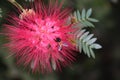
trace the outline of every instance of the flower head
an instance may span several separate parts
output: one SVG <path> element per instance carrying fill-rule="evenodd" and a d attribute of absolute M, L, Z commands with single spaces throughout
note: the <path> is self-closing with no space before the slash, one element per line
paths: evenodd
<path fill-rule="evenodd" d="M 9 42 L 7 45 L 9 48 L 14 54 L 19 64 L 23 64 L 26 66 L 30 66 L 32 69 L 32 71 L 51 72 L 53 68 L 55 71 L 56 69 L 59 70 L 61 69 L 61 66 L 66 66 L 68 65 L 75 60 L 74 56 L 76 55 L 72 51 L 77 49 L 75 49 L 74 36 L 72 33 L 73 33 L 77 30 L 76 29 L 72 27 L 72 24 L 67 24 L 67 21 L 69 17 L 70 10 L 68 9 L 66 9 L 62 10 L 62 3 L 60 4 L 59 5 L 57 0 L 55 0 L 55 3 L 52 3 L 52 0 L 50 0 L 49 5 L 47 6 L 44 5 L 41 0 L 35 0 L 33 4 L 30 9 L 23 9 L 20 12 L 19 16 L 16 16 L 12 15 L 11 19 L 8 20 L 12 23 L 11 24 L 4 25 L 7 27 L 6 28 L 5 34 L 8 36 Z M 20 8 L 21 8 L 20 4 L 18 7 L 20 6 Z"/>

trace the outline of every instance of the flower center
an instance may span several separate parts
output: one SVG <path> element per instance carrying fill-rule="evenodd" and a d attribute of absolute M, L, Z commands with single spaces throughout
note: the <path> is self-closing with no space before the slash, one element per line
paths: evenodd
<path fill-rule="evenodd" d="M 50 20 L 50 18 L 48 18 L 43 20 L 37 19 L 36 22 L 35 26 L 33 26 L 33 27 L 35 31 L 33 34 L 34 38 L 34 43 L 36 40 L 37 45 L 38 43 L 40 47 L 42 44 L 43 48 L 47 48 L 47 49 L 51 47 L 56 47 L 58 45 L 59 47 L 59 44 L 57 43 L 61 42 L 61 38 L 59 37 L 61 37 L 61 33 L 59 31 L 60 27 L 58 26 L 56 26 L 57 21 Z M 50 45 L 49 47 L 47 46 Z"/>

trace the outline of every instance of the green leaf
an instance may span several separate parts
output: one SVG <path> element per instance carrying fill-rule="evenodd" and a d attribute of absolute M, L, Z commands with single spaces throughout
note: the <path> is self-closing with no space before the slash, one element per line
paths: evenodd
<path fill-rule="evenodd" d="M 94 22 L 98 22 L 98 20 L 93 18 L 88 18 L 89 21 Z"/>
<path fill-rule="evenodd" d="M 89 33 L 90 32 L 85 32 L 81 37 L 80 39 L 82 39 L 86 37 Z"/>
<path fill-rule="evenodd" d="M 96 44 L 93 44 L 89 47 L 96 49 L 101 49 L 103 47 L 101 45 L 94 43 Z"/>
<path fill-rule="evenodd" d="M 84 22 L 86 21 L 81 21 L 82 27 L 83 28 L 89 26 Z"/>
<path fill-rule="evenodd" d="M 81 18 L 80 13 L 77 9 L 77 17 L 78 21 L 81 21 Z"/>
<path fill-rule="evenodd" d="M 86 43 L 89 45 L 90 45 L 94 43 L 97 39 L 98 38 L 93 38 Z"/>
<path fill-rule="evenodd" d="M 86 14 L 85 16 L 86 12 L 84 8 L 82 11 L 82 20 L 85 20 L 85 18 Z"/>
<path fill-rule="evenodd" d="M 95 27 L 91 22 L 87 21 L 84 22 L 87 26 L 91 27 Z"/>
<path fill-rule="evenodd" d="M 80 54 L 82 51 L 82 45 L 80 41 L 79 40 L 78 46 Z"/>
<path fill-rule="evenodd" d="M 91 48 L 90 47 L 90 52 L 92 57 L 95 58 L 95 54 Z"/>
<path fill-rule="evenodd" d="M 89 35 L 85 38 L 84 38 L 83 42 L 85 42 L 89 40 L 93 37 L 94 34 L 91 34 Z"/>
<path fill-rule="evenodd" d="M 84 42 L 82 42 L 83 51 L 86 55 L 86 47 Z"/>
<path fill-rule="evenodd" d="M 90 51 L 88 45 L 86 43 L 86 52 L 88 57 L 90 58 Z"/>
<path fill-rule="evenodd" d="M 92 8 L 91 8 L 87 11 L 86 18 L 89 18 L 91 16 L 92 12 Z"/>
<path fill-rule="evenodd" d="M 74 15 L 75 18 L 77 18 L 77 15 L 76 10 L 73 15 Z"/>

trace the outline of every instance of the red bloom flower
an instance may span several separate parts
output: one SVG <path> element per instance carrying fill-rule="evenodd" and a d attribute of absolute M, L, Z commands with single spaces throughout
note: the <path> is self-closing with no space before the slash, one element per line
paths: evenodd
<path fill-rule="evenodd" d="M 25 9 L 18 15 L 20 16 L 13 16 L 8 20 L 12 23 L 5 25 L 6 29 L 5 33 L 10 41 L 9 42 L 7 45 L 14 54 L 19 64 L 23 64 L 26 66 L 30 66 L 32 69 L 32 71 L 51 72 L 53 70 L 51 69 L 60 70 L 61 68 L 61 66 L 66 66 L 68 65 L 75 60 L 74 58 L 75 53 L 71 52 L 74 50 L 75 50 L 75 45 L 73 41 L 74 37 L 73 33 L 76 31 L 72 26 L 72 24 L 67 24 L 67 21 L 70 15 L 69 16 L 70 11 L 71 10 L 67 9 L 62 10 L 62 3 L 59 5 L 57 0 L 56 0 L 54 4 L 53 4 L 51 0 L 50 1 L 49 6 L 45 6 L 41 1 L 42 0 L 35 0 L 31 7 L 31 9 Z"/>

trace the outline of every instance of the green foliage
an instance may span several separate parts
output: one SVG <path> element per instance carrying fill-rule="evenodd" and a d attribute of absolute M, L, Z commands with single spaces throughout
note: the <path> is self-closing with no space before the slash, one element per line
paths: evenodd
<path fill-rule="evenodd" d="M 94 49 L 98 49 L 102 48 L 102 46 L 94 42 L 98 39 L 96 38 L 91 38 L 95 35 L 93 34 L 89 34 L 89 31 L 83 30 L 77 35 L 77 43 L 78 43 L 77 47 L 80 52 L 83 50 L 83 51 L 88 57 L 92 57 L 95 58 L 95 54 L 93 50 Z"/>
<path fill-rule="evenodd" d="M 97 22 L 99 21 L 93 18 L 90 18 L 90 17 L 92 14 L 92 9 L 91 8 L 86 11 L 84 8 L 81 13 L 77 10 L 78 11 L 75 11 L 73 15 L 77 21 L 76 22 L 81 24 L 78 24 L 80 27 L 82 23 L 82 27 L 80 31 L 79 29 L 78 33 L 77 31 L 75 35 L 77 36 L 76 37 L 77 41 L 76 40 L 77 44 L 77 47 L 80 52 L 83 51 L 88 57 L 92 57 L 95 58 L 95 54 L 93 50 L 94 49 L 98 49 L 102 48 L 102 46 L 96 43 L 95 43 L 97 39 L 98 38 L 91 38 L 95 35 L 94 34 L 90 34 L 90 32 L 85 30 L 86 27 L 92 28 L 90 27 L 96 27 L 93 25 L 94 24 L 90 22 Z"/>
<path fill-rule="evenodd" d="M 80 11 L 79 10 L 75 11 L 73 15 L 77 20 L 77 22 L 80 22 L 82 24 L 83 28 L 86 27 L 96 27 L 93 25 L 94 24 L 90 22 L 97 22 L 99 21 L 95 19 L 90 17 L 92 14 L 92 9 L 91 8 L 86 11 L 84 8 L 80 14 Z"/>

